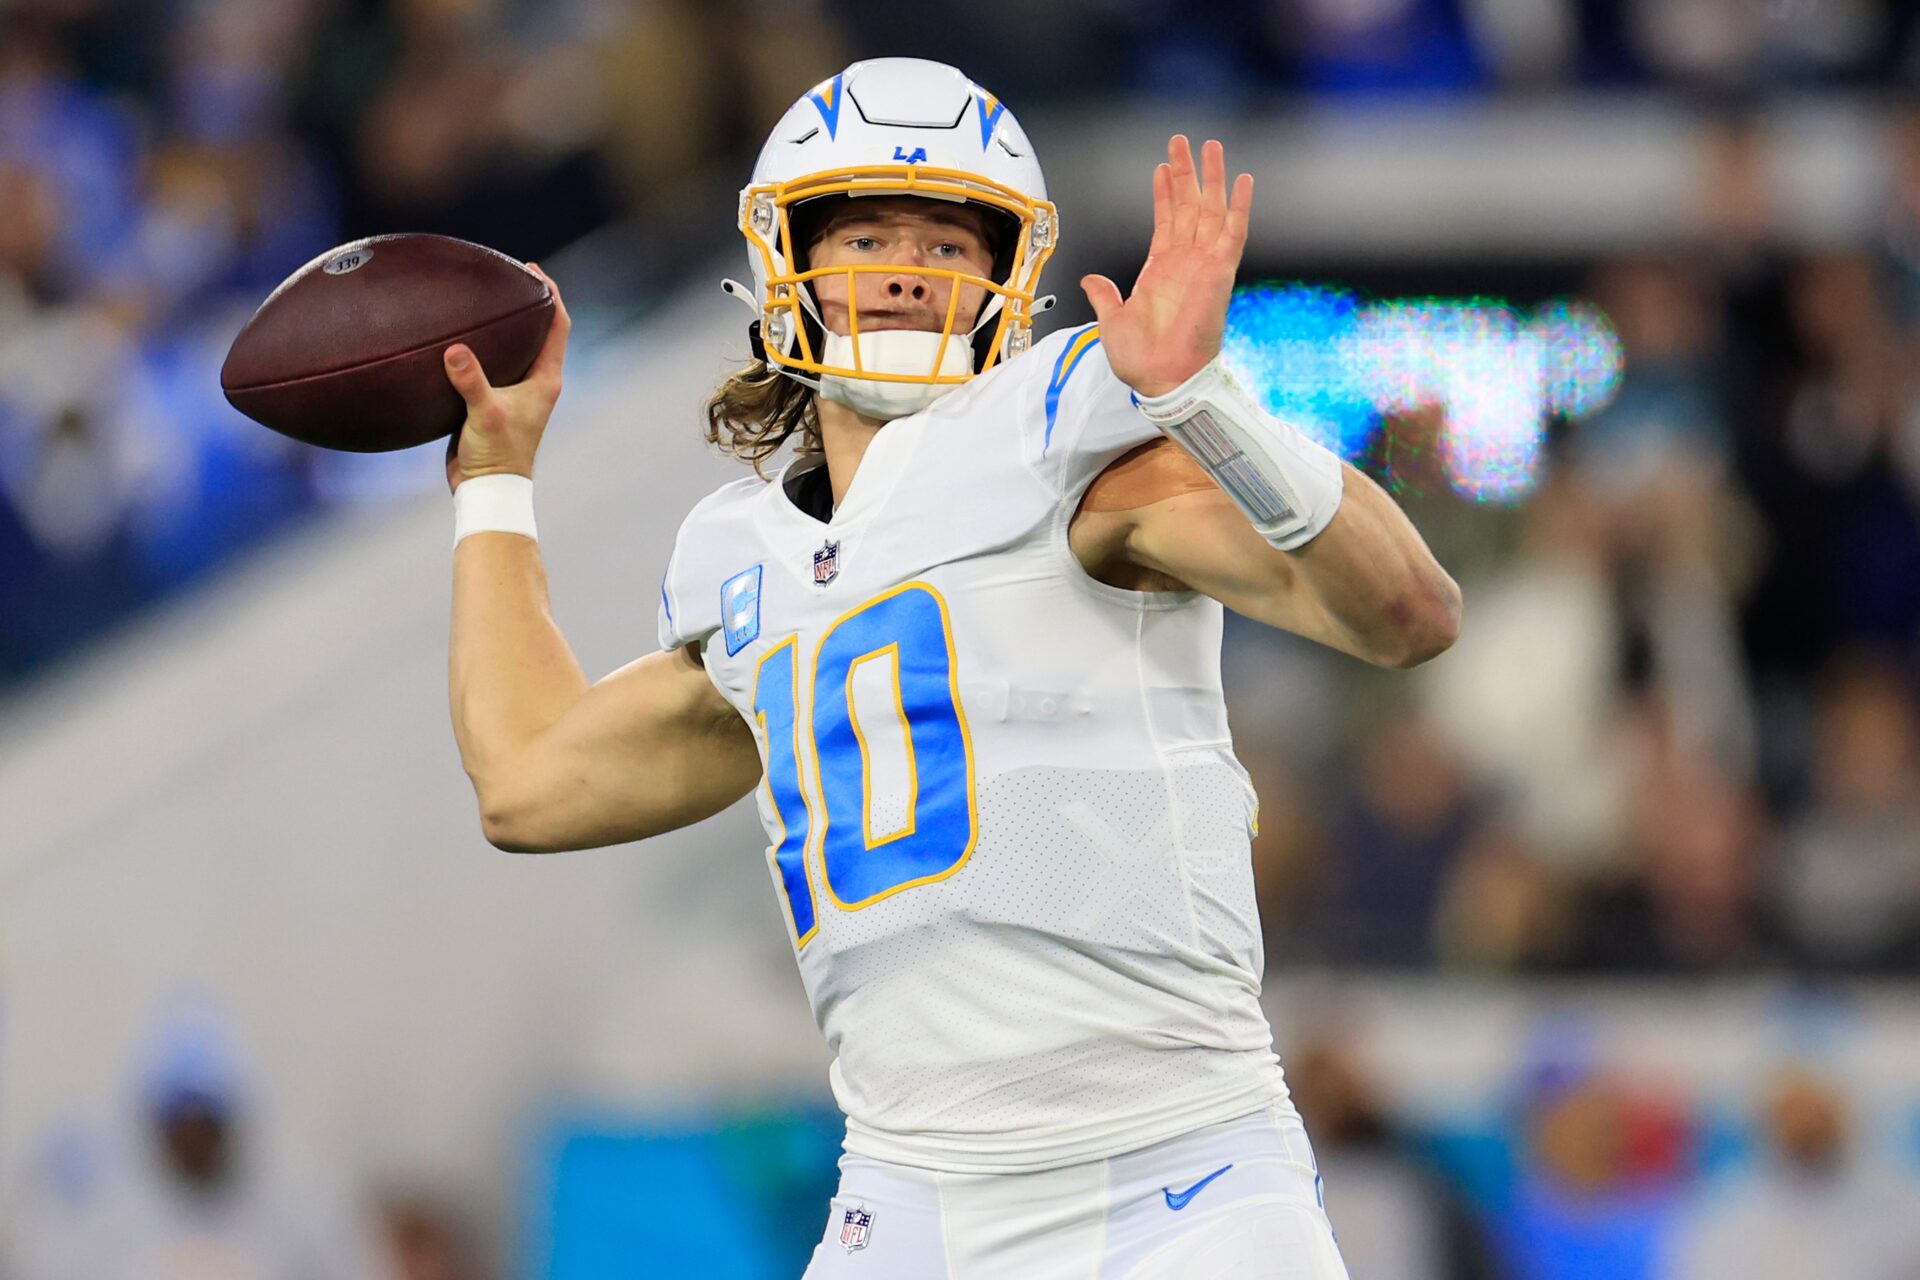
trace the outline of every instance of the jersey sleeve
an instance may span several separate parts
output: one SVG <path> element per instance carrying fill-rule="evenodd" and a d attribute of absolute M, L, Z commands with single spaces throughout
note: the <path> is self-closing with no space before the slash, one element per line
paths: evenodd
<path fill-rule="evenodd" d="M 1162 436 L 1138 408 L 1130 388 L 1114 375 L 1100 342 L 1097 324 L 1052 337 L 1034 355 L 1042 357 L 1030 385 L 1025 415 L 1029 430 L 1029 453 L 1039 473 L 1059 495 L 1077 497 L 1107 466 L 1130 450 Z"/>
<path fill-rule="evenodd" d="M 720 629 L 719 580 L 713 576 L 713 566 L 703 562 L 702 548 L 714 545 L 717 539 L 714 528 L 715 513 L 736 486 L 728 486 L 698 503 L 681 524 L 660 582 L 657 625 L 660 648 L 670 650 L 689 644 L 703 645 L 707 638 Z"/>
<path fill-rule="evenodd" d="M 659 644 L 662 650 L 678 649 L 693 639 L 680 631 L 680 619 L 686 616 L 685 604 L 676 609 L 674 601 L 677 589 L 674 579 L 674 566 L 679 554 L 678 538 L 673 552 L 670 556 L 661 578 L 657 616 L 657 631 Z"/>

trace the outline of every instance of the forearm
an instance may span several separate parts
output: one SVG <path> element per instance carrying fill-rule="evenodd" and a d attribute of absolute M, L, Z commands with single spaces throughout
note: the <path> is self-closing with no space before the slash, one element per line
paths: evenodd
<path fill-rule="evenodd" d="M 1271 552 L 1286 557 L 1293 576 L 1327 620 L 1348 642 L 1340 647 L 1384 666 L 1414 666 L 1447 649 L 1459 632 L 1462 600 L 1457 585 L 1440 565 L 1403 511 L 1381 488 L 1354 467 L 1345 466 L 1343 498 L 1331 521 L 1317 536 L 1293 552 Z"/>
<path fill-rule="evenodd" d="M 1143 490 L 1158 497 L 1113 508 L 1097 500 L 1105 475 L 1090 491 L 1073 525 L 1073 546 L 1090 572 L 1112 582 L 1117 562 L 1146 570 L 1217 599 L 1245 617 L 1295 633 L 1379 666 L 1413 666 L 1448 648 L 1459 630 L 1460 593 L 1396 503 L 1361 473 L 1343 465 L 1341 502 L 1316 536 L 1290 552 L 1271 546 L 1194 458 L 1167 440 L 1131 459 L 1114 486 L 1137 500 Z"/>
<path fill-rule="evenodd" d="M 514 756 L 555 723 L 584 696 L 589 683 L 549 611 L 548 589 L 537 541 L 513 534 L 489 531 L 464 538 L 455 549 L 449 683 L 452 718 L 463 764 L 485 803 L 484 789 L 510 768 Z"/>
<path fill-rule="evenodd" d="M 1217 358 L 1174 390 L 1138 401 L 1140 409 L 1207 472 L 1260 538 L 1257 548 L 1236 537 L 1232 547 L 1182 548 L 1182 559 L 1242 562 L 1210 577 L 1263 581 L 1269 586 L 1245 594 L 1258 617 L 1322 638 L 1346 651 L 1381 665 L 1412 666 L 1446 649 L 1458 631 L 1459 598 L 1457 590 L 1396 504 L 1364 475 L 1288 421 L 1275 418 L 1243 391 Z"/>

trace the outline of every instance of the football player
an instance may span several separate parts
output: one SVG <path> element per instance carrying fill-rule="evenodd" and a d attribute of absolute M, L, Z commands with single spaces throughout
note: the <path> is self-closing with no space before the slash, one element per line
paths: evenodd
<path fill-rule="evenodd" d="M 1131 293 L 1096 275 L 1081 282 L 1099 321 L 1032 341 L 1040 275 L 1060 229 L 1030 142 L 1006 106 L 952 67 L 884 58 L 854 64 L 799 100 L 769 136 L 738 208 L 754 283 L 726 285 L 752 307 L 753 362 L 709 403 L 708 434 L 755 467 L 695 505 L 681 529 L 660 589 L 660 649 L 590 686 L 550 616 L 530 504 L 534 454 L 560 386 L 565 311 L 526 382 L 493 389 L 464 346 L 445 355 L 470 414 L 449 462 L 457 533 L 450 683 L 454 726 L 489 840 L 506 850 L 547 851 L 629 842 L 703 819 L 753 791 L 769 837 L 768 865 L 814 1012 L 835 1056 L 829 1080 L 848 1121 L 840 1187 L 807 1278 L 1344 1277 L 1307 1138 L 1289 1101 L 1258 998 L 1262 954 L 1248 850 L 1257 801 L 1230 744 L 1219 666 L 1223 606 L 1384 666 L 1411 666 L 1447 648 L 1459 627 L 1459 593 L 1401 512 L 1376 485 L 1240 390 L 1218 360 L 1230 292 L 1247 234 L 1253 179 L 1227 180 L 1221 146 L 1175 137 L 1153 175 L 1154 237 Z M 767 478 L 763 465 L 785 445 L 794 457 Z"/>

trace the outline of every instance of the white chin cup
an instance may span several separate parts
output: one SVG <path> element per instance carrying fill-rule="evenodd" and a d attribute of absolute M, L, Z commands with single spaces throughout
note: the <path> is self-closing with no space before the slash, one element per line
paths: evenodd
<path fill-rule="evenodd" d="M 825 337 L 823 363 L 842 368 L 858 367 L 878 373 L 964 378 L 973 375 L 972 347 L 963 334 L 947 339 L 938 370 L 933 367 L 944 336 L 938 332 L 896 329 L 860 333 L 857 343 L 851 336 L 828 332 Z M 888 421 L 922 411 L 960 384 L 897 382 L 825 373 L 819 383 L 821 397 L 843 404 L 865 417 Z"/>

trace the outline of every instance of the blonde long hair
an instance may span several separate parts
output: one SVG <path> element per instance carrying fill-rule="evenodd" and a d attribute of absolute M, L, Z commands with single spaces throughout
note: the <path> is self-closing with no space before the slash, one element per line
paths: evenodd
<path fill-rule="evenodd" d="M 707 400 L 706 440 L 724 453 L 749 463 L 764 480 L 763 464 L 791 439 L 802 454 L 817 454 L 823 449 L 813 389 L 778 372 L 773 366 L 757 358 L 727 378 Z"/>

